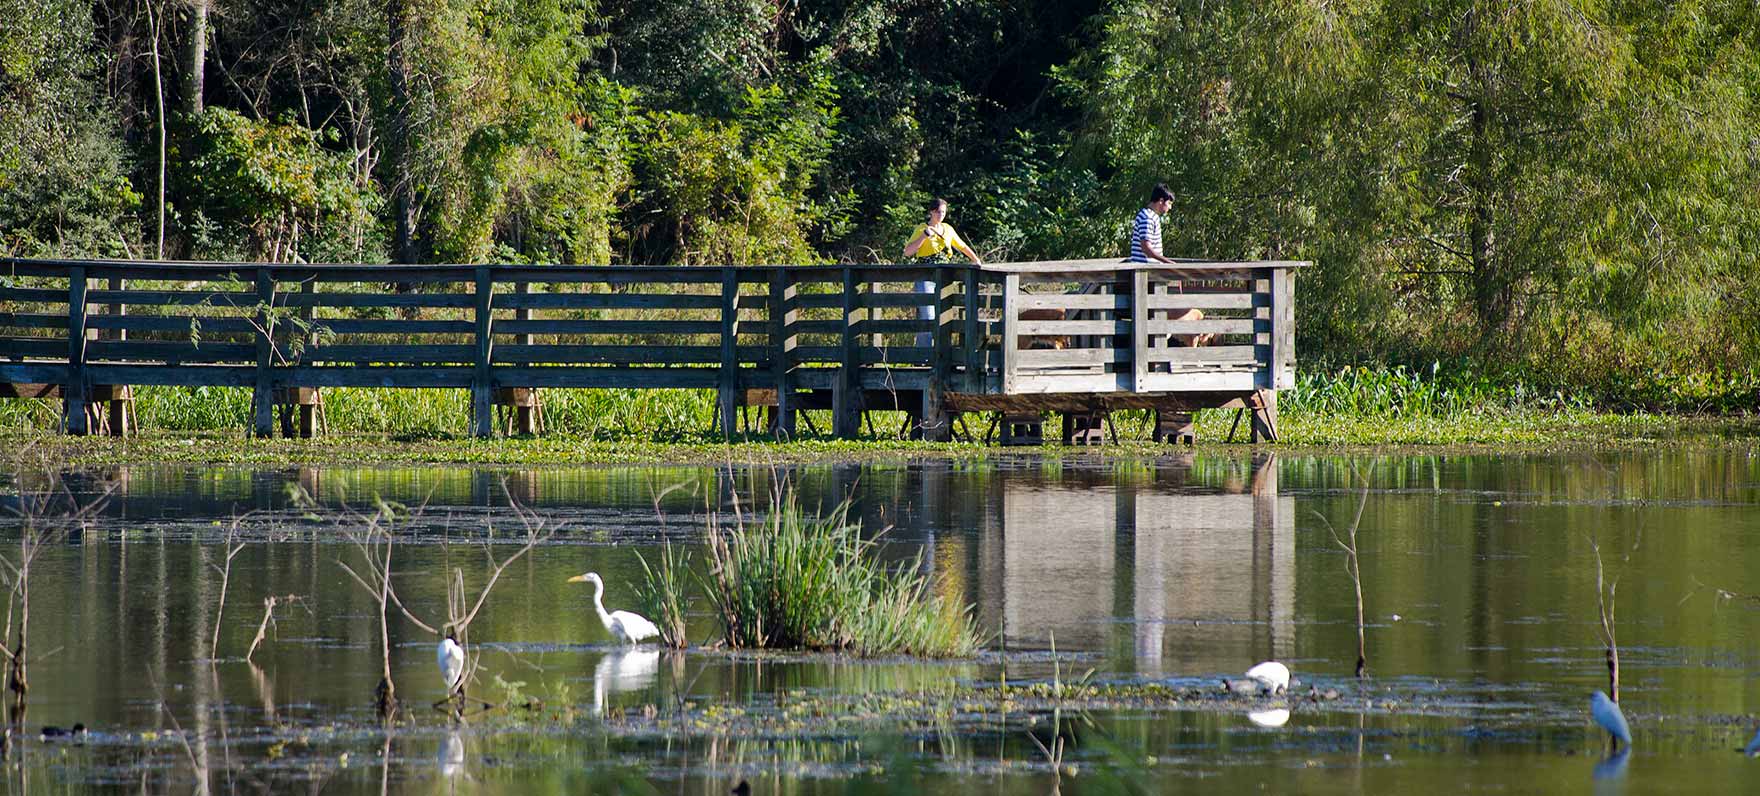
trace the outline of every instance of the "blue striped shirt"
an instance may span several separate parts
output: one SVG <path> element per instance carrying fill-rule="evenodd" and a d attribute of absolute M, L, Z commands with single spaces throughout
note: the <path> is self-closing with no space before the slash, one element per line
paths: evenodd
<path fill-rule="evenodd" d="M 1142 246 L 1146 240 L 1155 251 L 1162 253 L 1161 224 L 1160 216 L 1150 209 L 1146 207 L 1139 210 L 1135 218 L 1131 237 L 1129 262 L 1147 263 L 1152 261 Z"/>

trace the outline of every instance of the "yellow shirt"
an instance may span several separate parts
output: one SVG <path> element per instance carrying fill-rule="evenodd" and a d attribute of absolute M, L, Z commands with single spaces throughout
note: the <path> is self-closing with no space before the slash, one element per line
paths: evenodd
<path fill-rule="evenodd" d="M 939 225 L 937 234 L 931 234 L 922 241 L 914 256 L 918 258 L 932 257 L 945 252 L 963 255 L 963 250 L 969 248 L 951 225 L 944 222 Z M 928 225 L 919 225 L 913 233 L 910 240 L 924 235 Z"/>

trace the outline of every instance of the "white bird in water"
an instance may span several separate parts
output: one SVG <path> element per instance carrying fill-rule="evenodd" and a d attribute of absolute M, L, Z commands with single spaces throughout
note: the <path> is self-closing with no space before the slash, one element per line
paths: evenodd
<path fill-rule="evenodd" d="M 443 680 L 447 689 L 447 698 L 451 699 L 459 693 L 465 666 L 465 652 L 458 643 L 454 631 L 449 628 L 446 637 L 439 642 L 437 649 L 437 663 Z"/>
<path fill-rule="evenodd" d="M 1237 694 L 1251 694 L 1255 692 L 1274 695 L 1286 692 L 1291 679 L 1291 673 L 1286 665 L 1275 661 L 1266 661 L 1255 665 L 1245 673 L 1245 679 L 1237 680 L 1223 679 L 1223 690 Z"/>
<path fill-rule="evenodd" d="M 1617 703 L 1610 699 L 1604 692 L 1597 690 L 1591 696 L 1591 715 L 1595 722 L 1617 739 L 1629 747 L 1632 741 L 1629 725 Z"/>
<path fill-rule="evenodd" d="M 659 634 L 658 628 L 646 618 L 632 612 L 624 611 L 607 612 L 602 601 L 604 586 L 600 576 L 595 573 L 590 572 L 570 578 L 568 582 L 592 582 L 595 586 L 595 608 L 604 627 L 619 643 L 626 644 L 638 643 Z"/>
<path fill-rule="evenodd" d="M 1284 726 L 1292 715 L 1288 709 L 1279 709 L 1251 712 L 1247 714 L 1247 718 L 1256 725 L 1268 728 L 1275 728 Z"/>

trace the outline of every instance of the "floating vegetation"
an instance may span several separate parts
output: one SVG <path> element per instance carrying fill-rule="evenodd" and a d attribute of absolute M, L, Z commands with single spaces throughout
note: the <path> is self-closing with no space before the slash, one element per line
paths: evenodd
<path fill-rule="evenodd" d="M 862 539 L 859 522 L 851 522 L 847 500 L 822 519 L 805 515 L 792 493 L 779 496 L 763 518 L 743 519 L 731 528 L 712 520 L 709 530 L 709 571 L 702 584 L 722 628 L 722 642 L 734 648 L 788 648 L 849 651 L 864 655 L 903 654 L 937 657 L 969 656 L 979 648 L 978 634 L 968 608 L 933 591 L 929 579 L 917 573 L 919 559 L 894 568 L 880 561 L 874 541 Z M 685 583 L 681 573 L 689 570 L 689 555 L 666 550 L 655 567 L 643 560 L 647 583 L 637 588 L 645 608 L 656 617 L 668 646 L 683 647 Z"/>

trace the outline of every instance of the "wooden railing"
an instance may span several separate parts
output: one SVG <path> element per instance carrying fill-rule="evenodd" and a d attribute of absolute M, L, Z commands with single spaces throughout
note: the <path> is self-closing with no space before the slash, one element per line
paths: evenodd
<path fill-rule="evenodd" d="M 253 389 L 253 429 L 262 436 L 272 432 L 274 406 L 290 387 L 423 387 L 471 389 L 475 433 L 488 435 L 496 391 L 511 388 L 693 388 L 718 390 L 724 429 L 753 390 L 772 395 L 779 432 L 792 434 L 797 396 L 829 391 L 837 434 L 855 435 L 866 396 L 878 391 L 921 394 L 923 417 L 935 416 L 945 393 L 984 395 L 1278 389 L 1293 380 L 1293 295 L 1287 263 L 1242 263 L 1155 269 L 1093 261 L 985 266 L 780 266 L 724 267 L 400 266 L 244 264 L 0 259 L 0 385 L 57 388 L 66 402 L 66 429 L 85 434 L 94 387 L 129 385 L 233 386 Z M 1169 334 L 1216 333 L 1225 345 L 1184 349 L 1166 345 Z M 1169 306 L 1201 307 L 1216 315 L 1194 323 L 1160 319 Z M 1063 309 L 1060 320 L 1021 320 L 1021 309 Z M 1061 347 L 1035 351 L 1033 339 L 1062 339 Z M 931 283 L 932 295 L 915 292 L 919 281 Z M 932 320 L 917 319 L 924 305 L 933 307 Z M 1177 281 L 1186 293 L 1166 293 Z"/>

